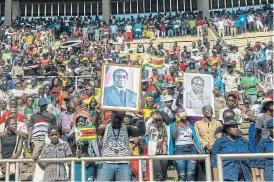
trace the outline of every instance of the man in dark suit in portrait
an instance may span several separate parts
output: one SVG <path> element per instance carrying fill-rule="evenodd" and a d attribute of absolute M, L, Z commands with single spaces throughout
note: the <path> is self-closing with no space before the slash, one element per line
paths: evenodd
<path fill-rule="evenodd" d="M 127 83 L 128 79 L 128 73 L 123 69 L 118 69 L 114 71 L 112 76 L 114 84 L 112 86 L 104 88 L 104 93 L 103 104 L 104 106 L 123 107 L 132 107 L 136 108 L 137 106 L 137 93 L 134 92 L 126 88 Z"/>

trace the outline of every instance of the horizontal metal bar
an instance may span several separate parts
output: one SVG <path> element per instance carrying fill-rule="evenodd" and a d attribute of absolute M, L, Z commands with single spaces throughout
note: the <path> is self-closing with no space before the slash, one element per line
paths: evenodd
<path fill-rule="evenodd" d="M 59 161 L 65 162 L 69 162 L 73 161 L 77 162 L 86 161 L 122 161 L 141 160 L 150 160 L 148 159 L 157 160 L 192 160 L 203 159 L 205 160 L 210 155 L 201 155 L 195 154 L 197 155 L 167 155 L 147 156 L 136 156 L 116 157 L 102 157 L 86 158 L 88 157 L 82 158 L 63 158 L 53 159 L 46 158 L 48 159 L 40 159 L 35 161 L 31 159 L 2 159 L 0 160 L 0 164 L 2 163 L 11 162 L 30 163 L 34 163 L 32 162 L 39 163 L 44 163 L 61 162 Z"/>
<path fill-rule="evenodd" d="M 218 157 L 219 155 L 221 159 L 236 159 L 243 158 L 245 159 L 250 158 L 273 158 L 273 153 L 251 153 L 253 154 L 249 153 L 245 153 L 247 154 L 218 154 Z"/>

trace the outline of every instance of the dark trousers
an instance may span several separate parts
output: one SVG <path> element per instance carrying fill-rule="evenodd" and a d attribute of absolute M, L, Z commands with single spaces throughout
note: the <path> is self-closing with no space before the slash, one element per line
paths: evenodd
<path fill-rule="evenodd" d="M 168 166 L 168 160 L 154 160 L 153 162 L 153 166 L 154 180 L 157 181 L 166 181 Z"/>

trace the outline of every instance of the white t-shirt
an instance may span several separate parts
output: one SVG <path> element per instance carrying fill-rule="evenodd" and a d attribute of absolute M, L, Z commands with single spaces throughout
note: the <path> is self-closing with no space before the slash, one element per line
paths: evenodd
<path fill-rule="evenodd" d="M 247 20 L 249 22 L 254 22 L 254 16 L 252 15 L 248 15 Z"/>
<path fill-rule="evenodd" d="M 218 24 L 219 25 L 219 29 L 224 29 L 224 20 L 220 20 Z"/>
<path fill-rule="evenodd" d="M 132 26 L 130 25 L 126 25 L 125 29 L 127 33 L 128 32 L 132 32 Z"/>
<path fill-rule="evenodd" d="M 123 36 L 120 36 L 116 37 L 116 39 L 118 44 L 123 44 L 124 42 L 124 37 Z"/>

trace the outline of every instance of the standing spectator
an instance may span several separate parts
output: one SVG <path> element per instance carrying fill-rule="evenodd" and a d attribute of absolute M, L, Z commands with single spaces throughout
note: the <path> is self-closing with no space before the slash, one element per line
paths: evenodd
<path fill-rule="evenodd" d="M 0 135 L 0 159 L 18 159 L 20 156 L 22 152 L 23 146 L 23 137 L 22 137 L 18 134 L 17 127 L 17 123 L 16 118 L 11 117 L 6 120 L 6 131 Z M 10 170 L 9 168 L 10 174 L 10 180 L 15 180 L 15 165 L 14 163 L 10 163 Z M 1 164 L 0 174 L 6 173 L 6 168 L 5 164 Z M 0 179 L 3 180 L 6 178 L 2 179 L 2 175 L 0 175 L 1 177 Z"/>
<path fill-rule="evenodd" d="M 125 40 L 128 41 L 132 41 L 133 37 L 132 36 L 132 25 L 129 23 L 127 23 L 126 27 L 125 25 L 126 36 Z"/>
<path fill-rule="evenodd" d="M 203 21 L 201 20 L 202 19 L 198 17 L 196 21 L 197 32 L 197 36 L 199 37 L 203 35 L 203 29 L 202 31 Z"/>
<path fill-rule="evenodd" d="M 142 30 L 141 32 L 142 28 L 142 23 L 138 21 L 137 20 L 137 24 L 136 22 L 134 29 L 135 27 L 135 33 L 136 31 L 135 37 L 136 39 L 140 39 L 142 34 Z"/>
<path fill-rule="evenodd" d="M 161 116 L 164 115 L 159 111 L 155 111 L 151 113 L 151 116 L 146 123 L 146 134 L 148 151 L 148 155 L 168 155 L 168 151 L 169 135 L 170 135 L 169 130 L 168 123 L 169 125 L 169 120 L 165 117 Z M 154 180 L 157 181 L 165 181 L 167 176 L 168 162 L 167 160 L 155 161 L 157 160 L 153 161 L 153 166 Z"/>
<path fill-rule="evenodd" d="M 116 40 L 117 29 L 118 29 L 116 24 L 112 24 L 109 26 L 110 30 L 110 39 L 114 41 Z"/>
<path fill-rule="evenodd" d="M 214 181 L 218 181 L 217 159 L 217 155 L 220 154 L 227 154 L 250 153 L 250 145 L 248 141 L 244 138 L 239 136 L 239 131 L 238 127 L 239 123 L 231 118 L 228 120 L 224 121 L 223 125 L 223 130 L 224 136 L 216 140 L 212 148 L 211 167 L 212 165 L 213 171 L 213 177 Z M 224 174 L 223 174 L 225 182 L 226 181 L 252 181 L 251 169 L 250 160 L 248 159 L 230 159 L 226 160 L 223 160 L 222 164 L 224 169 Z"/>
<path fill-rule="evenodd" d="M 270 134 L 269 130 L 267 127 L 267 121 L 272 118 L 273 118 L 273 100 L 269 98 L 264 98 L 266 99 L 262 100 L 261 107 L 261 113 L 265 113 L 264 114 L 256 119 L 255 130 L 255 142 L 258 143 L 259 143 L 260 140 L 263 139 L 267 138 Z"/>
<path fill-rule="evenodd" d="M 189 23 L 190 33 L 193 37 L 195 35 L 196 27 L 196 22 L 194 18 L 192 17 L 190 17 Z"/>
<path fill-rule="evenodd" d="M 218 23 L 218 32 L 220 37 L 226 36 L 225 35 L 225 22 L 223 18 L 222 17 Z"/>
<path fill-rule="evenodd" d="M 66 140 L 66 136 L 70 133 L 71 129 L 71 122 L 75 114 L 73 110 L 74 109 L 71 109 L 70 105 L 70 101 L 73 97 L 71 96 L 69 96 L 64 99 L 66 107 L 66 110 L 61 112 L 60 115 L 59 120 L 58 118 L 57 124 L 62 133 L 65 137 Z"/>
<path fill-rule="evenodd" d="M 174 141 L 175 145 L 174 151 L 174 155 L 178 155 L 197 154 L 197 153 L 202 154 L 204 151 L 199 141 L 194 128 L 187 120 L 187 115 L 186 111 L 182 108 L 178 108 L 177 110 L 176 108 L 176 113 L 175 117 L 176 119 L 176 123 L 173 131 L 172 132 L 172 137 Z M 175 163 L 179 181 L 193 181 L 195 180 L 196 170 L 196 161 L 186 160 L 176 160 Z"/>
<path fill-rule="evenodd" d="M 224 26 L 225 32 L 225 36 L 227 36 L 231 35 L 230 32 L 231 34 L 230 29 L 230 21 L 228 17 L 226 16 L 224 20 Z"/>
<path fill-rule="evenodd" d="M 258 168 L 260 173 L 260 177 L 261 181 L 274 181 L 273 174 L 273 159 L 265 158 L 261 158 L 256 160 L 256 167 Z M 272 153 L 274 152 L 273 147 L 274 149 L 273 140 L 273 132 L 274 134 L 273 127 L 273 118 L 272 118 L 268 120 L 266 124 L 268 129 L 269 129 L 270 134 L 269 137 L 266 138 L 261 140 L 258 145 L 257 148 L 257 153 Z"/>
<path fill-rule="evenodd" d="M 236 28 L 236 23 L 234 18 L 231 18 L 229 23 L 230 25 L 230 35 L 232 36 L 236 36 L 236 31 L 237 33 Z"/>
<path fill-rule="evenodd" d="M 258 82 L 256 77 L 252 76 L 253 71 L 252 70 L 251 68 L 247 68 L 246 72 L 246 76 L 241 79 L 241 83 L 243 88 L 245 92 L 245 95 L 249 97 L 251 101 L 251 104 L 255 104 L 254 103 L 257 99 L 256 92 L 257 94 L 257 88 Z"/>
<path fill-rule="evenodd" d="M 220 55 L 222 50 L 222 46 L 223 47 L 220 43 L 220 39 L 218 39 L 217 38 L 216 43 L 213 47 L 214 48 L 212 49 L 217 51 L 217 55 Z"/>
<path fill-rule="evenodd" d="M 187 28 L 189 25 L 189 23 L 187 19 L 182 19 L 181 26 L 181 34 L 182 36 L 186 36 L 187 34 Z"/>
<path fill-rule="evenodd" d="M 235 21 L 236 29 L 237 33 L 236 31 L 237 35 L 241 35 L 242 31 L 243 31 L 242 28 L 242 22 L 239 16 Z"/>
<path fill-rule="evenodd" d="M 56 119 L 54 115 L 46 111 L 47 109 L 47 102 L 46 98 L 40 98 L 38 103 L 39 103 L 40 110 L 38 113 L 34 113 L 30 118 L 30 120 L 28 126 L 28 142 L 27 146 L 28 148 L 28 152 L 32 152 L 32 155 L 33 159 L 38 159 L 38 158 L 45 143 L 45 137 L 48 132 L 50 125 L 56 125 Z"/>
<path fill-rule="evenodd" d="M 232 64 L 228 64 L 227 67 L 227 73 L 224 73 L 222 77 L 222 80 L 225 86 L 225 93 L 226 97 L 229 93 L 234 93 L 236 96 L 238 100 L 238 90 L 240 83 L 240 78 L 238 74 L 234 72 L 234 69 Z"/>
<path fill-rule="evenodd" d="M 111 123 L 105 126 L 98 129 L 99 125 L 98 120 L 95 121 L 98 131 L 99 136 L 104 136 L 102 140 L 102 157 L 126 156 L 130 156 L 129 137 L 136 137 L 141 136 L 145 133 L 145 129 L 144 122 L 140 121 L 137 128 L 129 125 L 127 126 L 121 122 L 123 122 L 124 115 L 114 111 L 111 114 Z M 121 181 L 130 181 L 132 176 L 132 171 L 130 166 L 127 161 L 119 161 L 116 163 L 112 163 L 107 161 L 100 164 L 98 168 L 97 181 L 114 181 L 112 180 Z"/>
<path fill-rule="evenodd" d="M 161 37 L 164 38 L 166 37 L 166 26 L 164 22 L 162 22 L 160 27 L 161 33 Z"/>
<path fill-rule="evenodd" d="M 214 96 L 214 108 L 215 118 L 219 118 L 219 115 L 222 108 L 226 107 L 226 101 L 224 97 L 225 96 L 222 96 L 221 92 L 219 87 L 215 85 L 214 88 L 214 92 L 213 90 Z"/>
<path fill-rule="evenodd" d="M 47 133 L 50 140 L 50 143 L 45 145 L 42 150 L 40 159 L 51 158 L 55 158 L 53 159 L 71 157 L 72 153 L 68 143 L 62 142 L 60 141 L 61 133 L 58 127 L 54 125 L 53 125 L 48 128 L 48 129 Z M 61 161 L 58 163 L 39 163 L 39 166 L 45 171 L 44 174 L 43 181 L 64 181 L 68 179 L 65 164 L 65 163 Z M 67 164 L 70 165 L 70 163 Z"/>
<path fill-rule="evenodd" d="M 238 50 L 238 47 L 234 46 L 230 49 L 232 50 L 232 54 L 231 52 L 228 57 L 229 57 L 229 59 L 230 63 L 236 65 L 236 69 L 237 67 L 238 69 L 243 67 L 243 59 L 244 59 L 242 55 Z"/>
<path fill-rule="evenodd" d="M 249 30 L 249 32 L 254 31 L 255 21 L 255 19 L 253 18 L 255 18 L 253 14 L 249 13 L 247 17 L 248 26 Z"/>
<path fill-rule="evenodd" d="M 199 141 L 204 149 L 206 153 L 211 153 L 212 149 L 212 147 L 216 139 L 215 138 L 214 134 L 216 129 L 221 126 L 221 122 L 213 118 L 213 110 L 211 106 L 204 106 L 202 110 L 204 118 L 203 119 L 203 120 L 196 121 L 194 126 L 198 137 Z"/>
<path fill-rule="evenodd" d="M 266 56 L 267 70 L 268 73 L 270 71 L 273 70 L 274 58 L 273 45 L 272 41 L 271 43 L 269 43 L 265 52 Z"/>
<path fill-rule="evenodd" d="M 219 120 L 222 122 L 224 122 L 223 113 L 228 109 L 233 110 L 233 111 L 235 114 L 235 120 L 239 123 L 237 124 L 241 124 L 242 122 L 242 116 L 241 111 L 238 107 L 237 100 L 237 96 L 235 94 L 231 93 L 226 97 L 226 107 L 221 109 L 220 112 L 219 116 Z"/>

